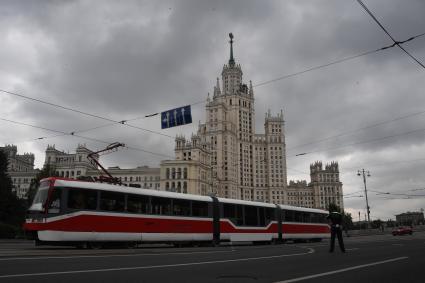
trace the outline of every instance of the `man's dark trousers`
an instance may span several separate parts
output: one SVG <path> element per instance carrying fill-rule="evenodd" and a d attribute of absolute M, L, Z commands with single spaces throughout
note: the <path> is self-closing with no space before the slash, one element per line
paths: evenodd
<path fill-rule="evenodd" d="M 337 226 L 332 225 L 331 228 L 331 241 L 330 252 L 333 252 L 335 244 L 335 234 L 338 238 L 338 241 L 340 248 L 342 252 L 345 252 L 345 249 L 342 236 L 342 231 L 340 226 L 337 227 Z"/>

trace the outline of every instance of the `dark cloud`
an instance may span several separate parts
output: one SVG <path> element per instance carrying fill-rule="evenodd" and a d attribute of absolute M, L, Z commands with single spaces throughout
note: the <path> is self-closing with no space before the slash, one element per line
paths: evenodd
<path fill-rule="evenodd" d="M 79 1 L 2 1 L 0 9 L 0 35 L 3 40 L 0 52 L 0 87 L 34 97 L 117 120 L 134 118 L 206 99 L 229 56 L 227 33 L 235 33 L 235 58 L 242 65 L 245 83 L 252 79 L 254 85 L 272 79 L 391 44 L 390 40 L 355 1 L 313 1 L 113 1 L 98 3 Z M 274 114 L 283 109 L 285 114 L 288 154 L 289 179 L 308 179 L 309 164 L 317 160 L 340 162 L 345 193 L 350 193 L 362 188 L 362 182 L 355 174 L 357 169 L 364 168 L 374 171 L 371 186 L 378 190 L 386 189 L 395 192 L 408 188 L 414 189 L 423 183 L 422 162 L 391 163 L 423 157 L 425 130 L 372 142 L 364 142 L 423 128 L 425 114 L 411 117 L 324 141 L 299 147 L 303 144 L 424 110 L 424 70 L 399 49 L 393 48 L 255 88 L 256 132 L 263 132 L 264 113 L 270 109 Z M 104 125 L 108 122 L 1 94 L 1 117 L 68 132 Z M 424 32 L 425 20 L 422 13 L 425 9 L 424 1 L 381 1 L 366 3 L 398 41 Z M 114 125 L 80 134 L 109 142 L 118 141 L 143 149 L 173 156 L 174 139 L 118 125 Z M 104 144 L 69 136 L 17 144 L 20 151 L 35 151 L 38 166 L 43 163 L 43 153 L 48 143 L 66 151 L 73 151 L 80 142 L 94 149 L 102 148 Z M 158 166 L 163 157 L 137 151 L 124 150 L 104 157 L 105 164 L 126 167 L 142 165 Z M 422 200 L 387 200 L 371 195 L 373 210 L 377 217 L 392 217 L 395 213 L 424 207 Z M 0 122 L 0 142 L 19 142 L 56 134 L 47 131 Z M 193 105 L 194 125 L 161 131 L 157 117 L 133 121 L 133 125 L 171 135 L 195 132 L 198 121 L 205 121 L 204 104 Z M 406 48 L 420 60 L 425 61 L 425 36 L 405 44 Z M 354 212 L 364 209 L 364 199 L 346 199 L 346 206 Z M 301 157 L 293 157 L 300 152 L 315 152 Z"/>

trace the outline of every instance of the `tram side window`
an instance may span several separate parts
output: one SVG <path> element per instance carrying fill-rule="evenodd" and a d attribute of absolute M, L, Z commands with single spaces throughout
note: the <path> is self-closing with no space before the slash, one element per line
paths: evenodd
<path fill-rule="evenodd" d="M 101 210 L 112 211 L 116 211 L 120 212 L 124 211 L 125 196 L 123 193 L 109 192 L 103 191 L 101 192 L 100 201 L 100 208 Z"/>
<path fill-rule="evenodd" d="M 48 213 L 59 213 L 60 211 L 61 198 L 62 190 L 57 188 L 55 188 L 54 191 L 53 191 L 50 199 L 51 199 L 50 203 L 48 207 Z"/>
<path fill-rule="evenodd" d="M 134 195 L 129 194 L 127 198 L 127 211 L 133 213 L 149 213 L 149 198 L 148 196 Z"/>
<path fill-rule="evenodd" d="M 295 222 L 303 222 L 303 212 L 295 211 Z"/>
<path fill-rule="evenodd" d="M 288 222 L 294 222 L 295 220 L 295 216 L 294 214 L 295 212 L 291 210 L 285 210 L 285 221 Z"/>
<path fill-rule="evenodd" d="M 243 225 L 243 217 L 242 206 L 233 204 L 224 203 L 223 206 L 223 218 L 227 218 L 237 225 Z"/>
<path fill-rule="evenodd" d="M 243 212 L 243 206 L 241 205 L 236 205 L 236 224 L 239 225 L 244 225 Z"/>
<path fill-rule="evenodd" d="M 93 190 L 81 189 L 77 189 L 71 188 L 68 192 L 68 208 L 75 209 L 79 209 L 96 210 L 97 204 L 97 191 Z"/>
<path fill-rule="evenodd" d="M 266 224 L 267 224 L 272 221 L 276 220 L 275 213 L 275 209 L 273 208 L 265 208 L 265 210 Z"/>
<path fill-rule="evenodd" d="M 326 223 L 326 219 L 324 214 L 316 213 L 312 213 L 312 222 L 317 223 Z"/>
<path fill-rule="evenodd" d="M 207 202 L 197 201 L 192 201 L 192 215 L 196 217 L 208 217 L 208 204 Z"/>
<path fill-rule="evenodd" d="M 257 226 L 258 224 L 258 218 L 257 211 L 257 207 L 253 206 L 244 206 L 245 212 L 245 225 L 250 226 Z"/>
<path fill-rule="evenodd" d="M 303 222 L 310 223 L 311 221 L 311 213 L 307 212 L 304 212 L 303 215 Z"/>
<path fill-rule="evenodd" d="M 236 206 L 231 204 L 225 204 L 227 203 L 223 204 L 223 218 L 227 218 L 232 219 L 236 217 Z"/>
<path fill-rule="evenodd" d="M 173 199 L 173 215 L 186 216 L 190 216 L 190 201 L 188 200 L 177 199 Z"/>
<path fill-rule="evenodd" d="M 152 197 L 151 200 L 152 214 L 161 215 L 171 215 L 171 199 L 167 198 L 157 197 Z"/>

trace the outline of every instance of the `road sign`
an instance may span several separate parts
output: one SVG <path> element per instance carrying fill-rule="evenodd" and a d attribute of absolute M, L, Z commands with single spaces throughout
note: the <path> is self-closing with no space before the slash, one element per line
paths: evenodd
<path fill-rule="evenodd" d="M 189 105 L 181 107 L 162 112 L 161 115 L 161 125 L 162 129 L 188 124 L 192 123 L 191 108 L 190 104 Z"/>

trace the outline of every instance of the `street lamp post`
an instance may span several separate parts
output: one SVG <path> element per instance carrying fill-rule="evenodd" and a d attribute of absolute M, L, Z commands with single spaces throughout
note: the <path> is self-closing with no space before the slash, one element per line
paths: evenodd
<path fill-rule="evenodd" d="M 366 206 L 367 218 L 368 224 L 368 228 L 370 225 L 370 208 L 368 202 L 367 188 L 366 181 L 366 176 L 369 177 L 371 176 L 369 171 L 365 171 L 365 169 L 361 169 L 363 170 L 358 170 L 357 176 L 363 176 L 364 188 L 365 192 Z"/>
<path fill-rule="evenodd" d="M 361 213 L 359 210 L 358 214 L 359 218 L 359 230 L 361 230 Z"/>

